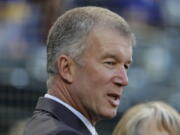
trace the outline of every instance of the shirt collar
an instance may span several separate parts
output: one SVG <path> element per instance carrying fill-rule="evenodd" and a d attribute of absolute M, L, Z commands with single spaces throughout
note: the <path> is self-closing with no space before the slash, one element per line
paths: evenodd
<path fill-rule="evenodd" d="M 85 125 L 91 133 L 93 135 L 97 135 L 96 129 L 95 128 L 86 117 L 84 117 L 81 113 L 71 106 L 60 99 L 56 97 L 49 94 L 45 94 L 45 96 L 43 97 L 51 99 L 61 104 L 74 113 Z"/>

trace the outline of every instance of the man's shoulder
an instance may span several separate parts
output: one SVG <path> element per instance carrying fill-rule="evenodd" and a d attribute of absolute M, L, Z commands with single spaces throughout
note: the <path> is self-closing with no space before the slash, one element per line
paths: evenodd
<path fill-rule="evenodd" d="M 35 134 L 42 135 L 80 135 L 82 134 L 78 131 L 74 129 L 68 125 L 62 120 L 58 120 L 52 115 L 48 113 L 39 111 L 35 111 L 33 116 L 28 122 L 25 128 L 24 135 L 37 135 Z"/>
<path fill-rule="evenodd" d="M 36 106 L 35 111 L 33 114 L 33 115 L 27 124 L 24 131 L 24 135 L 68 135 L 88 135 L 92 134 L 90 132 L 83 122 L 72 112 L 69 109 L 55 101 L 51 100 L 53 99 L 44 98 L 40 98 Z"/>

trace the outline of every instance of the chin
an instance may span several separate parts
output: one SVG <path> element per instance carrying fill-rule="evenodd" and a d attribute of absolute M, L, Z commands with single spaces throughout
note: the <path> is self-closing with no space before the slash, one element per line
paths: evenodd
<path fill-rule="evenodd" d="M 103 114 L 103 118 L 110 119 L 114 118 L 117 114 L 117 110 L 110 110 L 105 112 L 108 112 Z"/>

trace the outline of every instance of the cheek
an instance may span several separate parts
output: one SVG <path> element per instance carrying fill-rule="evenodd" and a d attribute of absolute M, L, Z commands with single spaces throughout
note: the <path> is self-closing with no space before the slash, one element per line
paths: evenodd
<path fill-rule="evenodd" d="M 109 82 L 111 79 L 113 75 L 113 73 L 109 70 L 105 68 L 102 66 L 93 66 L 89 69 L 92 69 L 87 71 L 87 76 L 89 80 L 93 83 L 97 85 L 99 84 L 99 85 L 101 84 L 102 86 L 102 83 L 106 83 L 105 84 Z"/>
<path fill-rule="evenodd" d="M 114 73 L 110 70 L 106 68 L 99 64 L 93 64 L 91 62 L 91 65 L 89 64 L 85 67 L 79 72 L 77 73 L 81 73 L 77 76 L 79 86 L 78 84 L 79 89 L 83 89 L 83 95 L 88 95 L 90 99 L 91 98 L 94 98 L 105 95 L 108 90 L 109 90 L 112 85 L 112 81 L 113 75 Z M 94 66 L 95 65 L 97 66 Z"/>
<path fill-rule="evenodd" d="M 83 92 L 85 96 L 86 94 L 88 98 L 93 98 L 93 99 L 97 97 L 99 97 L 99 95 L 102 95 L 106 90 L 106 85 L 108 81 L 108 77 L 103 73 L 99 71 L 94 70 L 94 72 L 92 69 L 92 72 L 86 72 L 86 74 L 84 74 L 80 77 L 82 77 L 80 83 L 82 84 L 80 84 L 83 89 L 85 90 Z"/>

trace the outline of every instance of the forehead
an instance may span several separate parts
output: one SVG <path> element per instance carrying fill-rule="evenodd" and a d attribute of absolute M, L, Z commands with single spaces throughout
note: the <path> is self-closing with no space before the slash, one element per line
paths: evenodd
<path fill-rule="evenodd" d="M 110 29 L 104 28 L 97 28 L 99 29 L 95 29 L 90 35 L 88 39 L 88 45 L 89 43 L 88 49 L 89 53 L 91 51 L 93 51 L 94 55 L 98 54 L 99 55 L 115 55 L 120 57 L 125 56 L 130 59 L 132 58 L 132 49 L 131 40 L 127 37 L 122 36 L 118 31 Z"/>

